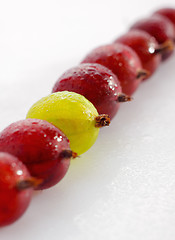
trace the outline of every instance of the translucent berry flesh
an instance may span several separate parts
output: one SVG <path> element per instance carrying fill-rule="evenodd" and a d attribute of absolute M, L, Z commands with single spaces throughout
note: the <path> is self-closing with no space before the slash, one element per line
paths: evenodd
<path fill-rule="evenodd" d="M 20 161 L 15 157 L 10 154 L 2 152 L 0 152 L 0 227 L 3 226 L 10 224 L 14 222 L 22 216 L 26 210 L 30 202 L 32 194 L 32 188 L 30 187 L 25 188 L 22 189 L 18 187 L 18 184 L 23 182 L 31 178 L 31 177 L 27 169 L 21 161 Z"/>
<path fill-rule="evenodd" d="M 53 88 L 52 92 L 63 91 L 67 90 L 68 91 L 75 92 L 80 94 L 87 98 L 96 108 L 99 114 L 108 114 L 112 120 L 113 116 L 114 117 L 119 107 L 118 96 L 122 91 L 120 84 L 115 74 L 113 73 L 107 68 L 99 64 L 95 64 L 82 64 L 67 71 L 61 76 L 55 84 Z"/>
<path fill-rule="evenodd" d="M 43 189 L 48 188 L 56 184 L 63 178 L 67 171 L 69 166 L 70 160 L 70 156 L 64 152 L 68 151 L 70 153 L 69 141 L 63 133 L 57 128 L 51 124 L 46 121 L 35 119 L 26 119 L 13 123 L 5 129 L 0 133 L 0 151 L 4 151 L 12 154 L 19 158 L 27 167 L 30 172 L 32 176 L 42 180 L 41 184 L 35 188 L 38 189 Z"/>
<path fill-rule="evenodd" d="M 136 52 L 140 59 L 142 63 L 143 68 L 147 70 L 149 72 L 149 76 L 153 74 L 159 65 L 161 61 L 161 55 L 159 54 L 155 54 L 155 50 L 159 48 L 159 45 L 155 38 L 148 33 L 144 31 L 140 30 L 132 30 L 118 38 L 117 38 L 115 42 L 118 42 L 126 45 L 130 47 Z"/>
<path fill-rule="evenodd" d="M 73 92 L 63 91 L 61 92 L 52 93 L 48 96 L 43 98 L 34 104 L 30 109 L 27 115 L 27 118 L 36 118 L 46 120 L 50 122 L 62 130 L 70 140 L 70 148 L 74 151 L 79 155 L 86 151 L 93 145 L 97 138 L 99 132 L 99 128 L 95 126 L 96 122 L 96 118 L 99 114 L 93 104 L 90 102 L 83 96 Z M 105 126 L 105 121 L 103 121 L 103 122 Z"/>
<path fill-rule="evenodd" d="M 137 29 L 142 30 L 147 32 L 151 35 L 155 37 L 159 44 L 165 43 L 167 41 L 170 46 L 166 48 L 168 52 L 168 48 L 170 53 L 166 52 L 163 54 L 162 55 L 163 59 L 166 59 L 172 53 L 173 49 L 173 43 L 175 39 L 175 29 L 173 24 L 165 17 L 157 14 L 158 15 L 154 15 L 149 18 L 146 18 L 138 21 L 130 28 L 133 29 Z"/>
<path fill-rule="evenodd" d="M 143 30 L 147 32 L 151 35 L 155 37 L 159 44 L 160 43 L 164 43 L 165 41 L 170 39 L 173 40 L 175 39 L 175 30 L 173 24 L 165 17 L 159 15 L 155 15 L 138 21 L 130 28 L 133 29 L 138 29 Z"/>
<path fill-rule="evenodd" d="M 83 63 L 97 63 L 102 65 L 110 69 L 118 78 L 120 82 L 122 88 L 122 92 L 128 95 L 130 95 L 136 90 L 140 83 L 142 79 L 141 75 L 139 75 L 139 72 L 142 71 L 142 65 L 139 58 L 135 52 L 129 47 L 125 45 L 118 43 L 114 44 L 112 44 L 99 47 L 90 52 L 85 58 L 82 62 Z M 145 76 L 145 70 L 144 72 L 144 78 Z"/>
<path fill-rule="evenodd" d="M 175 27 L 175 9 L 171 8 L 162 8 L 164 9 L 160 9 L 153 13 L 155 14 L 159 14 L 168 18 L 174 25 Z"/>

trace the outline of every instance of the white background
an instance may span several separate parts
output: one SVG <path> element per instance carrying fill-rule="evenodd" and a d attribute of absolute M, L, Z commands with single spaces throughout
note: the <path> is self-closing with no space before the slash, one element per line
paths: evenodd
<path fill-rule="evenodd" d="M 120 110 L 110 126 L 101 130 L 99 137 L 95 145 L 78 159 L 73 161 L 66 177 L 56 186 L 51 189 L 34 194 L 33 200 L 26 214 L 13 225 L 0 229 L 0 240 L 29 240 L 33 239 L 42 240 L 73 240 L 107 240 L 175 240 L 175 111 L 175 55 L 168 61 L 161 65 L 153 77 L 143 83 L 134 95 L 134 102 L 122 104 Z M 72 1 L 64 0 L 32 0 L 28 1 L 22 0 L 0 0 L 0 130 L 17 120 L 24 119 L 31 105 L 42 97 L 49 94 L 56 79 L 67 69 L 77 65 L 90 50 L 100 45 L 112 42 L 116 37 L 125 32 L 134 21 L 150 14 L 159 7 L 166 6 L 173 6 L 173 1 L 149 0 L 145 1 L 135 0 L 110 1 L 94 0 L 83 1 L 77 0 Z"/>

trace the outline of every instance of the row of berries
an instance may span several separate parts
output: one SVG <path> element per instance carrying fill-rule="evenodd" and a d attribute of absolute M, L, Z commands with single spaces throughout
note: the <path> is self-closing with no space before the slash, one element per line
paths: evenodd
<path fill-rule="evenodd" d="M 27 119 L 16 122 L 9 126 L 0 133 L 0 226 L 4 226 L 10 224 L 19 218 L 26 210 L 30 202 L 33 189 L 38 190 L 45 189 L 53 186 L 61 180 L 68 170 L 71 158 L 81 154 L 89 149 L 93 144 L 97 138 L 100 127 L 109 125 L 110 121 L 115 115 L 119 107 L 120 102 L 125 102 L 131 100 L 131 96 L 137 88 L 143 79 L 148 79 L 155 71 L 161 62 L 169 57 L 173 53 L 175 38 L 175 9 L 168 8 L 157 11 L 150 17 L 136 22 L 131 28 L 129 32 L 116 39 L 114 43 L 99 47 L 89 53 L 79 65 L 69 70 L 62 75 L 55 84 L 53 88 L 52 94 L 40 100 L 32 106 L 27 115 Z"/>

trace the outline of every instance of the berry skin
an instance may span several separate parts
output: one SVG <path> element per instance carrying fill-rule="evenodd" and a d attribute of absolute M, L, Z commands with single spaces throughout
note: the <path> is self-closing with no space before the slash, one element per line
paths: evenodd
<path fill-rule="evenodd" d="M 32 187 L 28 187 L 22 188 L 20 187 L 22 182 L 28 181 L 31 177 L 27 169 L 21 161 L 17 158 L 8 153 L 0 152 L 0 227 L 8 225 L 14 222 L 22 216 L 28 207 L 29 204 L 31 199 L 32 193 L 33 192 Z"/>
<path fill-rule="evenodd" d="M 155 14 L 159 14 L 163 16 L 168 18 L 174 25 L 175 28 L 175 9 L 171 8 L 162 8 L 164 9 L 160 9 L 153 13 Z"/>
<path fill-rule="evenodd" d="M 57 128 L 51 124 L 46 121 L 35 119 L 26 119 L 13 123 L 10 125 L 0 133 L 0 151 L 4 151 L 12 154 L 20 159 L 27 167 L 30 172 L 31 176 L 35 177 L 42 180 L 42 183 L 35 188 L 40 190 L 51 187 L 57 183 L 63 178 L 67 171 L 70 163 L 70 158 L 72 154 L 69 145 L 69 141 L 63 133 Z"/>
<path fill-rule="evenodd" d="M 130 47 L 136 52 L 140 59 L 142 63 L 143 68 L 147 70 L 149 72 L 149 76 L 153 74 L 159 65 L 161 61 L 161 55 L 159 54 L 155 54 L 156 49 L 160 48 L 159 47 L 159 45 L 155 38 L 148 33 L 144 31 L 140 30 L 132 30 L 125 34 L 115 40 L 115 43 L 119 42 L 120 43 L 124 44 Z"/>
<path fill-rule="evenodd" d="M 132 30 L 135 29 L 142 30 L 147 32 L 151 35 L 154 36 L 158 43 L 161 44 L 166 43 L 167 52 L 166 52 L 162 54 L 162 58 L 164 59 L 168 58 L 171 54 L 173 50 L 174 46 L 173 43 L 175 39 L 175 29 L 173 24 L 166 17 L 156 14 L 158 15 L 154 15 L 148 18 L 143 19 L 136 22 L 131 28 Z"/>
<path fill-rule="evenodd" d="M 97 63 L 102 65 L 110 69 L 118 78 L 120 82 L 122 88 L 122 92 L 128 95 L 131 95 L 136 90 L 139 85 L 141 81 L 143 76 L 145 77 L 145 71 L 142 71 L 142 66 L 139 58 L 135 52 L 129 47 L 125 45 L 118 43 L 114 44 L 112 44 L 99 47 L 90 52 L 85 58 L 82 62 L 83 63 Z"/>
<path fill-rule="evenodd" d="M 87 98 L 96 108 L 99 114 L 108 114 L 112 120 L 113 116 L 114 117 L 119 107 L 120 96 L 122 91 L 120 84 L 115 74 L 107 68 L 99 64 L 82 64 L 67 71 L 61 76 L 55 84 L 53 88 L 52 92 L 65 91 L 65 90 L 75 92 L 80 94 Z"/>
<path fill-rule="evenodd" d="M 99 131 L 99 127 L 109 125 L 109 121 L 107 116 L 100 116 L 100 118 L 96 109 L 91 102 L 89 102 L 86 98 L 79 94 L 73 92 L 63 91 L 62 92 L 58 92 L 50 94 L 50 95 L 43 98 L 34 104 L 30 109 L 27 115 L 27 118 L 36 118 L 46 120 L 62 130 L 70 140 L 70 148 L 74 151 L 79 155 L 86 151 L 93 145 L 97 138 Z M 98 124 L 97 121 L 97 116 L 98 118 Z"/>

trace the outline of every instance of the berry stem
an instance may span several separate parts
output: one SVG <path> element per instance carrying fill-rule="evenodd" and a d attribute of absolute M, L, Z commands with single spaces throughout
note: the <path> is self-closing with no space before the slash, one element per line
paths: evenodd
<path fill-rule="evenodd" d="M 148 71 L 144 69 L 139 69 L 137 72 L 137 74 L 136 79 L 140 79 L 138 80 L 142 79 L 142 80 L 146 78 L 150 75 L 149 71 Z"/>
<path fill-rule="evenodd" d="M 110 118 L 109 115 L 105 114 L 102 114 L 98 116 L 95 118 L 96 124 L 95 122 L 95 127 L 96 127 L 100 128 L 105 126 L 109 126 L 110 122 Z"/>
<path fill-rule="evenodd" d="M 160 44 L 158 48 L 156 50 L 155 48 L 154 54 L 161 54 L 175 50 L 174 49 L 174 45 L 175 39 L 174 41 L 170 40 L 165 41 L 164 43 Z"/>
<path fill-rule="evenodd" d="M 35 188 L 40 185 L 43 181 L 42 179 L 38 179 L 33 177 L 30 178 L 25 180 L 18 181 L 16 185 L 16 188 L 20 191 L 30 188 Z"/>
<path fill-rule="evenodd" d="M 133 98 L 132 97 L 127 95 L 123 93 L 119 93 L 118 95 L 117 102 L 125 102 L 133 100 Z"/>
<path fill-rule="evenodd" d="M 72 158 L 70 157 L 75 158 L 79 155 L 78 154 L 70 150 L 66 149 L 64 150 L 60 153 L 60 157 L 63 158 Z"/>

